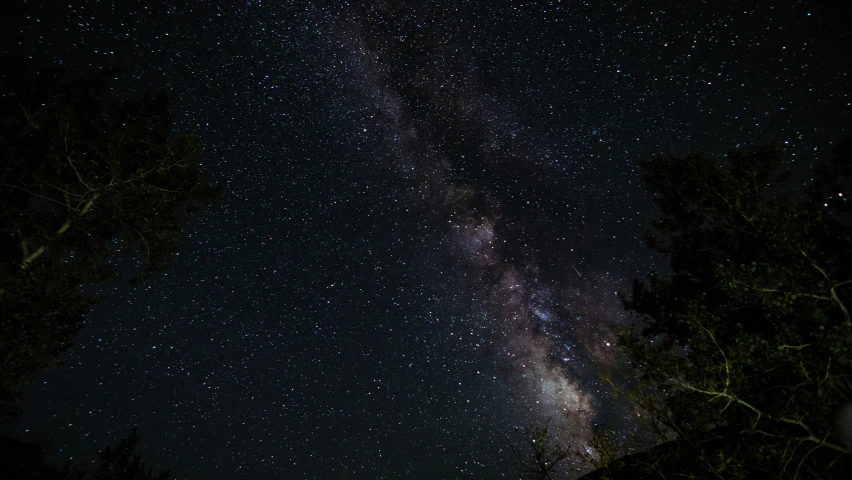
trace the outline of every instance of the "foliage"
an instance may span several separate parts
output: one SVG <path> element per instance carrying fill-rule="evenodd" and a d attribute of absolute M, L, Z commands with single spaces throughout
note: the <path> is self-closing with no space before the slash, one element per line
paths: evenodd
<path fill-rule="evenodd" d="M 643 178 L 661 212 L 645 235 L 648 245 L 671 259 L 672 274 L 668 279 L 652 272 L 646 284 L 636 281 L 630 298 L 622 295 L 624 306 L 644 322 L 642 331 L 620 331 L 618 344 L 642 374 L 640 385 L 629 393 L 649 420 L 648 426 L 668 447 L 632 463 L 645 464 L 648 477 L 685 478 L 835 478 L 851 463 L 847 448 L 833 429 L 832 414 L 841 404 L 852 401 L 852 325 L 849 310 L 852 281 L 849 205 L 842 193 L 848 191 L 852 142 L 841 145 L 833 162 L 820 168 L 805 196 L 795 196 L 785 188 L 781 152 L 770 146 L 730 152 L 724 165 L 702 154 L 685 157 L 655 157 L 641 163 Z"/>
<path fill-rule="evenodd" d="M 6 60 L 0 67 L 0 143 L 3 149 L 0 164 L 0 365 L 0 390 L 14 390 L 25 384 L 35 371 L 55 362 L 72 343 L 85 315 L 99 298 L 83 295 L 81 287 L 117 276 L 118 248 L 137 265 L 131 281 L 136 284 L 167 268 L 174 253 L 178 251 L 188 216 L 201 204 L 211 204 L 222 192 L 206 183 L 199 165 L 202 148 L 197 138 L 189 132 L 174 138 L 166 94 L 146 94 L 143 99 L 119 103 L 109 100 L 107 85 L 115 72 L 101 71 L 80 76 L 61 68 L 37 68 L 25 61 Z"/>

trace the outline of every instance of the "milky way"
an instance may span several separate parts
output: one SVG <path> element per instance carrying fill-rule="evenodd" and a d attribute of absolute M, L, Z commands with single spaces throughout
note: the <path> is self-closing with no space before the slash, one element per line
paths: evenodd
<path fill-rule="evenodd" d="M 632 426 L 628 409 L 608 403 L 603 413 L 600 398 L 613 393 L 601 381 L 615 357 L 613 336 L 609 327 L 625 318 L 614 297 L 616 283 L 605 278 L 583 278 L 570 260 L 555 261 L 534 255 L 526 242 L 513 252 L 506 243 L 520 243 L 525 229 L 535 227 L 526 214 L 506 213 L 501 204 L 519 200 L 502 198 L 480 180 L 464 181 L 464 170 L 514 169 L 512 163 L 538 174 L 528 160 L 535 147 L 526 142 L 511 143 L 524 127 L 513 115 L 510 99 L 486 93 L 467 41 L 454 40 L 439 26 L 417 34 L 418 38 L 377 36 L 368 24 L 404 22 L 418 31 L 418 18 L 398 19 L 391 8 L 377 8 L 332 19 L 330 30 L 339 50 L 338 67 L 354 89 L 356 103 L 362 100 L 365 113 L 363 131 L 378 130 L 385 141 L 372 152 L 382 160 L 376 167 L 396 170 L 399 180 L 411 185 L 407 202 L 425 201 L 432 207 L 436 226 L 445 232 L 460 268 L 474 285 L 482 304 L 471 299 L 471 307 L 481 312 L 475 321 L 486 326 L 491 350 L 521 401 L 517 406 L 519 416 L 539 426 L 549 422 L 560 441 L 579 445 L 588 439 L 592 424 L 602 418 L 613 419 L 622 428 Z M 541 269 L 576 272 L 574 279 L 558 281 L 539 279 Z M 606 291 L 589 288 L 578 290 L 577 285 L 606 285 Z M 457 137 L 464 147 L 455 149 L 450 137 Z M 388 59 L 406 63 L 402 69 L 396 68 Z M 389 24 L 390 29 L 399 31 L 407 28 Z"/>

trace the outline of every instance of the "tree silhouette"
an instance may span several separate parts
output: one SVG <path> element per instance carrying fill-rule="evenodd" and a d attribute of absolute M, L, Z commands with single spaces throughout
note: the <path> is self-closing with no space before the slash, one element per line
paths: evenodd
<path fill-rule="evenodd" d="M 163 93 L 147 94 L 141 99 L 119 103 L 109 98 L 107 86 L 116 73 L 102 70 L 79 75 L 58 67 L 37 68 L 30 62 L 7 58 L 0 65 L 0 144 L 3 150 L 0 165 L 0 383 L 0 391 L 13 392 L 28 381 L 34 372 L 55 362 L 72 343 L 84 317 L 98 298 L 81 294 L 83 286 L 118 276 L 117 262 L 121 251 L 134 264 L 130 281 L 136 284 L 167 268 L 174 253 L 178 252 L 188 217 L 200 205 L 209 205 L 221 196 L 221 189 L 208 185 L 199 166 L 202 148 L 197 138 L 189 132 L 174 137 L 167 96 Z"/>
<path fill-rule="evenodd" d="M 524 442 L 524 448 L 512 446 L 512 451 L 515 457 L 513 464 L 520 478 L 526 480 L 552 480 L 559 464 L 573 457 L 579 456 L 579 452 L 566 448 L 555 442 L 552 436 L 548 431 L 548 424 L 541 428 L 533 427 L 519 429 Z"/>
<path fill-rule="evenodd" d="M 134 428 L 129 435 L 120 441 L 115 448 L 108 446 L 98 454 L 95 460 L 91 462 L 68 463 L 61 469 L 52 466 L 45 457 L 44 448 L 39 445 L 12 439 L 0 435 L 0 478 L 28 480 L 167 480 L 170 475 L 169 471 L 162 471 L 155 474 L 150 468 L 146 469 L 140 455 L 135 453 L 136 446 L 141 439 Z"/>
<path fill-rule="evenodd" d="M 68 480 L 167 480 L 171 473 L 167 470 L 154 474 L 150 468 L 146 470 L 144 463 L 139 455 L 135 453 L 135 449 L 141 438 L 134 427 L 132 432 L 120 442 L 116 448 L 108 446 L 98 454 L 98 459 L 92 464 L 65 465 L 63 473 Z"/>
<path fill-rule="evenodd" d="M 620 442 L 615 439 L 615 432 L 602 425 L 595 425 L 592 429 L 592 436 L 584 448 L 572 448 L 561 445 L 549 431 L 549 424 L 545 423 L 544 428 L 532 427 L 517 429 L 523 440 L 522 445 L 510 447 L 514 456 L 513 465 L 519 478 L 526 480 L 551 480 L 564 477 L 570 473 L 577 473 L 584 469 L 576 465 L 589 466 L 595 469 L 595 476 L 590 478 L 611 479 L 613 472 L 621 472 L 627 463 L 619 457 L 619 452 L 624 450 L 627 442 Z"/>
<path fill-rule="evenodd" d="M 701 154 L 684 157 L 655 157 L 641 163 L 643 178 L 661 212 L 645 235 L 649 247 L 670 257 L 673 274 L 668 279 L 652 272 L 646 284 L 636 280 L 630 297 L 621 296 L 624 306 L 644 322 L 641 331 L 620 331 L 618 344 L 641 373 L 641 384 L 628 393 L 649 420 L 648 426 L 664 444 L 626 462 L 631 478 L 846 478 L 851 458 L 833 419 L 834 411 L 852 399 L 852 325 L 849 310 L 852 287 L 852 260 L 848 193 L 852 140 L 838 146 L 834 160 L 820 168 L 805 195 L 795 196 L 785 185 L 781 151 L 769 146 L 730 152 L 724 164 Z"/>

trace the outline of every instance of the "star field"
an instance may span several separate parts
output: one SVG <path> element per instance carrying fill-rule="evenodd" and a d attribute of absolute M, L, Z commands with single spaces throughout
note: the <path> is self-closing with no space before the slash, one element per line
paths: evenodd
<path fill-rule="evenodd" d="M 518 441 L 513 428 L 550 421 L 561 441 L 583 443 L 593 424 L 605 423 L 626 437 L 636 426 L 629 410 L 612 398 L 604 374 L 629 383 L 631 375 L 620 364 L 610 327 L 628 322 L 614 293 L 651 269 L 667 267 L 643 247 L 642 232 L 654 213 L 635 164 L 653 153 L 723 152 L 730 147 L 772 142 L 782 144 L 799 179 L 835 144 L 848 136 L 852 115 L 848 26 L 842 12 L 822 2 L 617 2 L 607 5 L 565 1 L 460 5 L 456 2 L 370 2 L 370 8 L 342 2 L 46 2 L 16 2 L 9 15 L 0 16 L 3 52 L 76 67 L 120 67 L 113 93 L 120 98 L 165 87 L 173 100 L 177 130 L 194 129 L 205 144 L 204 168 L 227 189 L 226 201 L 192 217 L 183 248 L 166 274 L 135 288 L 118 282 L 93 288 L 107 297 L 95 308 L 62 367 L 42 373 L 30 390 L 26 412 L 5 430 L 32 439 L 51 439 L 56 462 L 85 457 L 139 426 L 142 457 L 154 467 L 170 468 L 175 478 L 461 478 L 512 477 L 510 445 Z"/>

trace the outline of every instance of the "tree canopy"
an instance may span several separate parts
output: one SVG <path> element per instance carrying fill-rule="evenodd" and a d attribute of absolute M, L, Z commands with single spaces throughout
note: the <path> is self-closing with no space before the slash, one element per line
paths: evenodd
<path fill-rule="evenodd" d="M 25 384 L 34 372 L 57 361 L 61 353 L 71 345 L 84 317 L 98 297 L 82 295 L 83 286 L 116 277 L 118 255 L 123 251 L 135 266 L 130 281 L 136 284 L 165 269 L 180 247 L 189 214 L 221 197 L 221 189 L 208 184 L 200 167 L 202 148 L 197 137 L 190 132 L 174 135 L 168 100 L 164 93 L 145 94 L 142 98 L 118 103 L 110 97 L 108 86 L 116 72 L 97 71 L 80 74 L 58 67 L 37 68 L 27 61 L 6 58 L 0 67 L 0 238 L 0 389 L 7 394 Z"/>
<path fill-rule="evenodd" d="M 834 417 L 839 406 L 852 401 L 852 325 L 849 310 L 852 293 L 852 259 L 848 194 L 852 140 L 840 145 L 833 160 L 819 168 L 805 194 L 796 194 L 786 186 L 782 151 L 770 146 L 730 152 L 723 163 L 701 154 L 682 157 L 658 156 L 641 163 L 642 176 L 661 212 L 646 233 L 647 245 L 670 258 L 672 275 L 665 277 L 652 271 L 646 284 L 637 280 L 629 297 L 622 295 L 623 306 L 641 320 L 642 330 L 620 331 L 618 344 L 641 374 L 640 384 L 628 393 L 662 443 L 659 447 L 621 462 L 617 469 L 597 471 L 594 478 L 620 478 L 629 471 L 630 478 L 844 478 L 850 466 L 849 444 L 838 433 Z"/>

